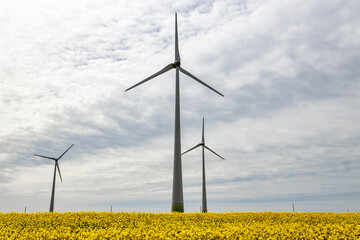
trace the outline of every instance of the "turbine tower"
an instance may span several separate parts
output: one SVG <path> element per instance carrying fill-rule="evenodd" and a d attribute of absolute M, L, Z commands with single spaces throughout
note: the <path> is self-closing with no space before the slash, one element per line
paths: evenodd
<path fill-rule="evenodd" d="M 55 188 L 56 170 L 56 169 L 58 170 L 61 182 L 62 182 L 62 179 L 58 163 L 58 160 L 62 158 L 67 151 L 72 147 L 73 147 L 74 144 L 72 144 L 68 149 L 57 158 L 49 157 L 41 155 L 35 154 L 33 155 L 40 157 L 50 159 L 55 161 L 54 174 L 53 178 L 52 193 L 51 195 L 50 210 L 48 211 L 53 212 L 54 210 L 54 202 Z"/>
<path fill-rule="evenodd" d="M 224 160 L 226 160 L 225 159 L 215 152 L 205 145 L 204 130 L 204 119 L 203 117 L 202 128 L 202 142 L 198 144 L 194 147 L 182 153 L 182 155 L 200 146 L 202 146 L 202 212 L 207 212 L 207 208 L 206 189 L 205 168 L 205 155 L 204 150 L 205 148 L 219 157 Z"/>
<path fill-rule="evenodd" d="M 192 78 L 196 81 L 209 88 L 220 95 L 225 96 L 219 92 L 208 85 L 190 73 L 180 66 L 181 64 L 178 42 L 177 16 L 175 12 L 175 59 L 174 63 L 171 63 L 164 67 L 163 69 L 147 78 L 124 91 L 127 91 L 156 77 L 174 68 L 176 69 L 175 100 L 175 116 L 174 151 L 173 179 L 172 206 L 172 212 L 176 211 L 179 212 L 184 212 L 183 194 L 182 173 L 181 150 L 181 145 L 180 122 L 180 100 L 179 77 L 179 71 Z"/>

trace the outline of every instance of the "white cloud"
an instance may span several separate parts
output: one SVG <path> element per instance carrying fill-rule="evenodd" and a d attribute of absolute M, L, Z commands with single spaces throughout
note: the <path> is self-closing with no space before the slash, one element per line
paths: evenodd
<path fill-rule="evenodd" d="M 57 155 L 74 142 L 76 147 L 60 163 L 64 182 L 57 184 L 57 205 L 60 210 L 102 210 L 110 205 L 130 210 L 153 211 L 169 211 L 172 183 L 174 100 L 174 70 L 128 92 L 124 90 L 159 70 L 174 60 L 174 11 L 178 12 L 180 51 L 183 67 L 225 95 L 224 99 L 185 76 L 181 74 L 182 148 L 186 149 L 201 141 L 201 118 L 205 117 L 206 140 L 210 147 L 226 158 L 225 163 L 210 154 L 206 155 L 209 209 L 214 211 L 249 210 L 283 210 L 281 202 L 298 201 L 304 204 L 303 210 L 317 210 L 320 201 L 327 202 L 325 211 L 341 211 L 340 203 L 355 208 L 354 199 L 359 196 L 359 188 L 352 183 L 358 181 L 359 129 L 359 28 L 360 20 L 357 13 L 360 6 L 357 2 L 299 1 L 199 1 L 165 2 L 160 0 L 145 2 L 91 1 L 63 2 L 23 1 L 0 2 L 0 45 L 4 47 L 0 51 L 0 121 L 3 126 L 0 131 L 0 186 L 4 202 L 1 211 L 23 211 L 18 205 L 33 204 L 32 211 L 46 211 L 52 179 L 52 163 L 33 157 L 33 153 Z M 186 211 L 198 211 L 201 193 L 200 151 L 183 157 L 183 168 L 185 205 Z M 347 196 L 348 202 L 341 202 L 338 196 Z"/>

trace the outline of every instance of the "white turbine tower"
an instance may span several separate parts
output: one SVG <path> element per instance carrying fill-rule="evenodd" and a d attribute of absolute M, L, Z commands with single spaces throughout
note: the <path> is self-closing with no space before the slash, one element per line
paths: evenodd
<path fill-rule="evenodd" d="M 61 182 L 62 182 L 62 179 L 58 163 L 58 160 L 62 158 L 67 151 L 72 147 L 73 147 L 74 144 L 72 144 L 68 149 L 57 158 L 49 157 L 41 155 L 35 154 L 33 155 L 40 157 L 50 159 L 55 161 L 54 175 L 53 178 L 52 193 L 51 195 L 50 210 L 48 211 L 53 212 L 54 210 L 54 202 L 55 188 L 56 170 L 56 169 L 58 170 Z"/>
<path fill-rule="evenodd" d="M 202 142 L 198 144 L 194 147 L 182 153 L 182 155 L 198 147 L 202 146 L 202 212 L 207 212 L 207 208 L 206 189 L 205 168 L 205 155 L 204 150 L 205 148 L 219 157 L 224 160 L 226 160 L 225 159 L 215 152 L 205 145 L 204 130 L 204 119 L 203 117 L 202 128 Z"/>
<path fill-rule="evenodd" d="M 175 106 L 175 123 L 174 146 L 174 154 L 173 177 L 173 181 L 172 204 L 172 211 L 184 212 L 183 194 L 182 173 L 181 150 L 181 145 L 180 122 L 180 100 L 179 77 L 179 71 L 190 77 L 219 94 L 220 96 L 225 96 L 219 92 L 208 85 L 184 69 L 180 67 L 181 63 L 179 51 L 178 41 L 177 18 L 177 13 L 175 13 L 175 62 L 167 65 L 163 69 L 140 82 L 129 88 L 124 91 L 127 91 L 156 77 L 174 68 L 176 69 Z"/>

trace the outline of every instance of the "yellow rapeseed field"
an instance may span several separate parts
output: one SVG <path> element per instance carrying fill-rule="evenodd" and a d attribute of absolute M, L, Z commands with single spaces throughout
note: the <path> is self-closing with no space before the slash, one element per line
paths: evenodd
<path fill-rule="evenodd" d="M 258 213 L 254 212 L 214 213 L 137 213 L 121 212 L 117 213 L 99 212 L 69 212 L 65 213 L 0 213 L 0 239 L 360 239 L 360 213 L 290 213 L 264 212 Z"/>

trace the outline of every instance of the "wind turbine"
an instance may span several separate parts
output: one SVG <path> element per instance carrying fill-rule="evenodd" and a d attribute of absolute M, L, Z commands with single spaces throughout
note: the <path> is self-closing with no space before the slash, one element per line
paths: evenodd
<path fill-rule="evenodd" d="M 54 202 L 55 188 L 56 170 L 56 169 L 58 170 L 61 181 L 62 183 L 62 179 L 58 163 L 58 160 L 62 158 L 67 151 L 72 147 L 73 147 L 74 144 L 72 144 L 68 149 L 57 158 L 50 157 L 36 154 L 33 154 L 36 156 L 53 160 L 55 161 L 54 173 L 53 180 L 52 190 L 50 206 L 50 212 L 53 212 L 54 208 Z"/>
<path fill-rule="evenodd" d="M 202 212 L 207 212 L 207 208 L 206 191 L 205 169 L 205 155 L 204 150 L 205 148 L 219 157 L 224 160 L 225 160 L 224 158 L 215 152 L 205 145 L 204 130 L 204 119 L 203 117 L 202 128 L 202 142 L 198 144 L 194 147 L 182 153 L 182 155 L 198 147 L 202 146 Z"/>
<path fill-rule="evenodd" d="M 184 212 L 183 194 L 182 173 L 181 150 L 181 145 L 180 122 L 180 100 L 179 77 L 179 71 L 192 78 L 196 81 L 209 88 L 220 95 L 225 96 L 219 92 L 202 81 L 190 73 L 180 66 L 181 64 L 178 42 L 177 16 L 175 12 L 175 62 L 167 65 L 163 69 L 140 82 L 125 90 L 127 91 L 156 77 L 174 68 L 176 69 L 175 100 L 175 116 L 174 151 L 173 179 L 172 205 L 172 212 L 176 211 L 179 212 Z"/>

